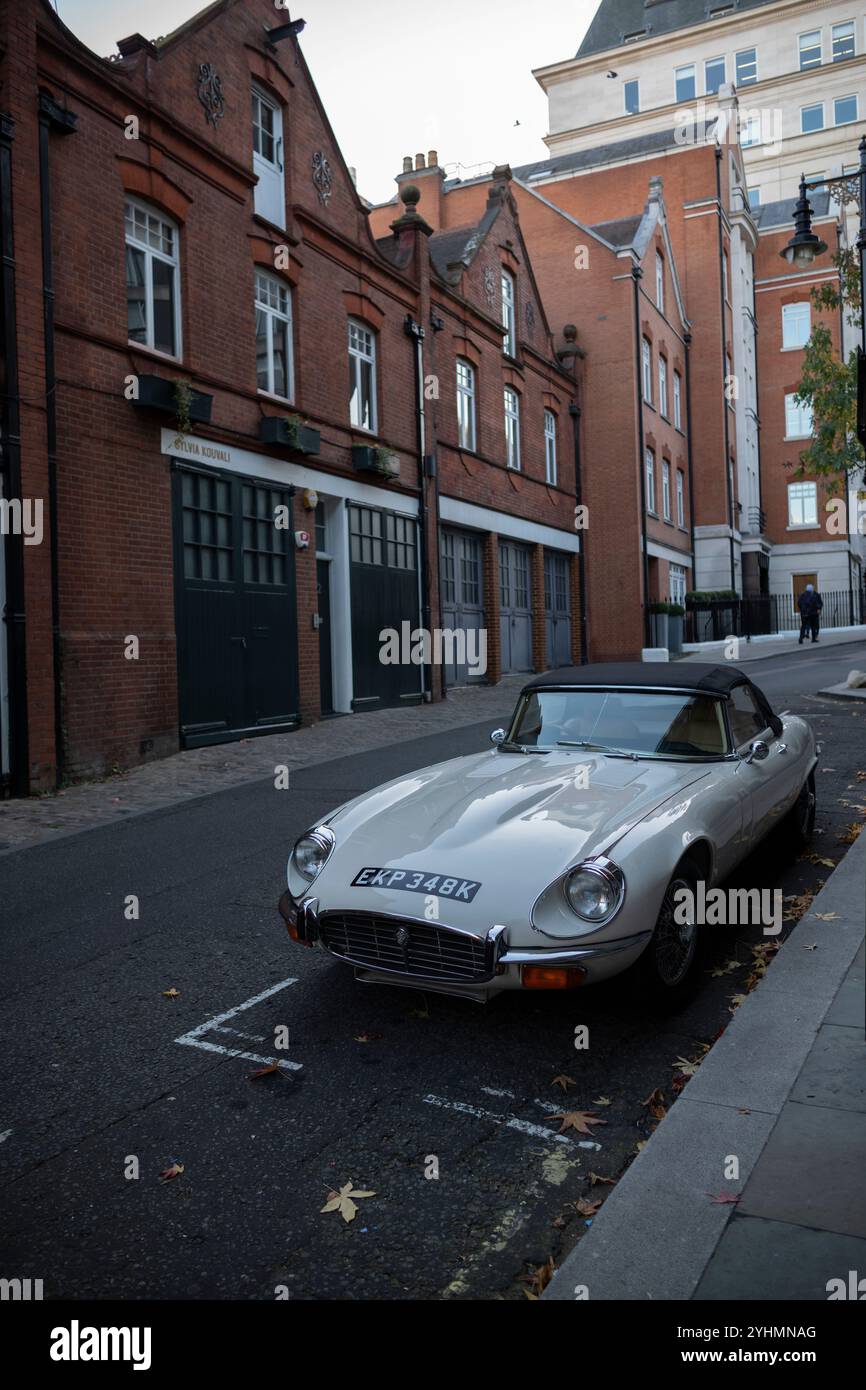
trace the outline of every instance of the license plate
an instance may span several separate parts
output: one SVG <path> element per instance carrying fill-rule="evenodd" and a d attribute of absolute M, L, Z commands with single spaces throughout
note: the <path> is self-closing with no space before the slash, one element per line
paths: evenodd
<path fill-rule="evenodd" d="M 393 869 L 374 867 L 364 867 L 352 881 L 352 886 L 392 889 L 442 897 L 464 902 L 472 902 L 482 884 L 476 881 L 423 871 Z"/>

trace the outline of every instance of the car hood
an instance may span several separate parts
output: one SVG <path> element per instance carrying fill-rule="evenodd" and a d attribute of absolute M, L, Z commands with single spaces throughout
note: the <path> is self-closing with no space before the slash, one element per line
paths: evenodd
<path fill-rule="evenodd" d="M 571 865 L 591 855 L 609 850 L 636 822 L 669 797 L 708 775 L 707 766 L 651 760 L 635 762 L 594 753 L 557 750 L 545 755 L 528 755 L 495 750 L 438 764 L 387 783 L 339 809 L 329 820 L 336 836 L 336 850 L 314 886 L 322 907 L 335 906 L 423 915 L 423 897 L 403 891 L 351 886 L 355 875 L 367 867 L 402 869 L 481 883 L 472 904 L 448 903 L 448 916 L 457 926 L 479 918 L 502 922 L 505 912 L 525 918 L 539 893 Z"/>

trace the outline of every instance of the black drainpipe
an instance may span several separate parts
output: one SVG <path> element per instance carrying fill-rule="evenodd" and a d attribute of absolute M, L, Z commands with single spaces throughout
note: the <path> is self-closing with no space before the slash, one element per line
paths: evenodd
<path fill-rule="evenodd" d="M 61 654 L 58 519 L 56 393 L 54 337 L 54 301 L 50 183 L 50 131 L 71 135 L 76 129 L 77 117 L 59 107 L 47 93 L 41 92 L 39 98 L 39 163 L 41 224 L 47 456 L 49 488 L 49 521 L 51 576 L 51 596 L 55 753 L 55 777 L 57 786 L 61 784 L 64 761 Z"/>
<path fill-rule="evenodd" d="M 684 336 L 685 354 L 686 415 L 687 433 L 687 464 L 689 491 L 689 516 L 692 590 L 697 590 L 695 542 L 695 517 L 693 471 L 692 417 L 691 408 L 691 377 L 690 352 L 692 341 L 691 333 L 686 332 Z"/>
<path fill-rule="evenodd" d="M 423 346 L 425 335 L 425 329 L 408 314 L 404 322 L 405 333 L 413 340 L 415 378 L 416 418 L 416 443 L 418 462 L 420 553 L 419 552 L 421 615 L 422 627 L 429 637 L 432 646 L 429 559 L 428 553 L 426 487 L 426 425 L 424 399 L 424 375 Z M 422 697 L 424 701 L 432 701 L 432 669 L 428 662 L 422 668 Z"/>
<path fill-rule="evenodd" d="M 723 385 L 724 454 L 729 529 L 730 589 L 736 591 L 735 579 L 733 493 L 731 477 L 729 424 L 728 415 L 726 356 L 726 321 L 723 266 L 724 258 L 724 245 L 721 185 L 721 163 L 723 152 L 720 146 L 715 145 L 717 202 L 720 306 L 721 310 L 721 362 Z"/>
<path fill-rule="evenodd" d="M 588 634 L 586 577 L 586 544 L 587 528 L 582 528 L 579 533 L 578 570 L 579 578 L 579 602 L 580 660 L 581 664 L 587 664 L 589 643 Z M 575 493 L 576 505 L 579 509 L 583 505 L 582 468 L 580 437 L 581 408 L 574 401 L 568 406 L 573 425 L 575 476 Z"/>
<path fill-rule="evenodd" d="M 20 414 L 17 343 L 16 276 L 14 249 L 12 189 L 12 141 L 14 137 L 14 120 L 0 112 L 0 265 L 2 269 L 2 286 L 0 290 L 0 320 L 3 332 L 2 350 L 5 363 L 6 397 L 0 412 L 3 432 L 2 457 L 4 498 L 22 501 Z M 6 604 L 2 617 L 7 645 L 9 676 L 9 731 L 10 789 L 14 795 L 25 796 L 29 793 L 29 749 L 27 716 L 26 629 L 23 534 L 15 534 L 11 530 L 5 539 Z"/>
<path fill-rule="evenodd" d="M 634 316 L 637 406 L 641 511 L 641 535 L 642 557 L 644 628 L 644 644 L 648 649 L 652 645 L 649 608 L 649 573 L 647 543 L 645 451 L 643 416 L 642 363 L 639 299 L 639 282 L 642 276 L 642 271 L 638 265 L 632 265 Z"/>

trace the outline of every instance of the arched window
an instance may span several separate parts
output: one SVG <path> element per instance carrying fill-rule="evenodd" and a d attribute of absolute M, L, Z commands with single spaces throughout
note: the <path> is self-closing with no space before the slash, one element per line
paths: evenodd
<path fill-rule="evenodd" d="M 181 355 L 180 307 L 179 232 L 177 226 L 157 210 L 135 199 L 127 198 L 125 206 L 126 275 L 129 340 L 178 359 Z"/>

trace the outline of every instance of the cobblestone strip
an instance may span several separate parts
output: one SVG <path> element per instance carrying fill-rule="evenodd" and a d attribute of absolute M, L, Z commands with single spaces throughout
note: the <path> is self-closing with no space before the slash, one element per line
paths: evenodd
<path fill-rule="evenodd" d="M 189 750 L 137 767 L 100 782 L 82 783 L 54 794 L 0 803 L 0 853 L 31 846 L 79 830 L 113 822 L 141 812 L 160 808 L 252 781 L 274 776 L 277 765 L 297 769 L 489 719 L 492 727 L 512 712 L 517 691 L 526 677 L 512 676 L 493 687 L 479 686 L 453 689 L 445 702 L 390 709 L 332 719 L 296 731 Z"/>

